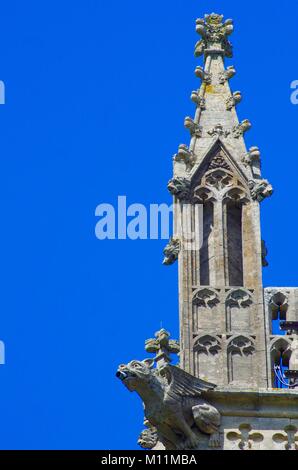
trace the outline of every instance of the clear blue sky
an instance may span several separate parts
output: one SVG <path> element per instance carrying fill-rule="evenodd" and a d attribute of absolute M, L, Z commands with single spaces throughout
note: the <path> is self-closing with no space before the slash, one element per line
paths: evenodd
<path fill-rule="evenodd" d="M 236 65 L 237 75 L 231 83 L 234 90 L 241 90 L 244 98 L 238 109 L 240 119 L 249 118 L 254 126 L 247 136 L 247 145 L 258 145 L 262 151 L 264 176 L 276 187 L 274 196 L 262 204 L 263 235 L 269 249 L 269 267 L 264 270 L 264 285 L 297 286 L 298 249 L 297 244 L 298 221 L 296 217 L 298 152 L 297 132 L 298 108 L 290 103 L 290 83 L 298 77 L 297 49 L 298 45 L 298 2 L 261 2 L 173 0 L 129 1 L 74 0 L 22 1 L 0 1 L 0 79 L 6 83 L 6 104 L 0 107 L 1 292 L 0 299 L 0 337 L 6 344 L 6 365 L 0 367 L 0 448 L 5 449 L 133 449 L 142 426 L 142 406 L 137 396 L 128 392 L 115 377 L 116 366 L 133 358 L 145 358 L 144 341 L 163 325 L 178 337 L 177 266 L 167 268 L 161 265 L 164 241 L 98 241 L 94 234 L 96 206 L 102 202 L 115 203 L 118 195 L 127 195 L 128 203 L 171 202 L 166 186 L 172 170 L 172 157 L 180 143 L 187 143 L 189 137 L 183 126 L 184 117 L 195 112 L 188 95 L 199 83 L 192 71 L 202 62 L 193 57 L 193 49 L 198 37 L 195 32 L 195 19 L 207 12 L 221 12 L 235 20 L 234 58 L 226 63 Z"/>

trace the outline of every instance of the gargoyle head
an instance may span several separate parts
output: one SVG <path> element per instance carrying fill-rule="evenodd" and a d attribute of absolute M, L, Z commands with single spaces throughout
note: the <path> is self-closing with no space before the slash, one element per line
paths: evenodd
<path fill-rule="evenodd" d="M 142 361 L 133 360 L 127 364 L 121 364 L 118 369 L 116 375 L 128 389 L 130 392 L 136 391 L 146 383 L 150 382 L 153 376 L 153 372 L 152 369 L 154 365 L 154 360 L 148 359 Z"/>

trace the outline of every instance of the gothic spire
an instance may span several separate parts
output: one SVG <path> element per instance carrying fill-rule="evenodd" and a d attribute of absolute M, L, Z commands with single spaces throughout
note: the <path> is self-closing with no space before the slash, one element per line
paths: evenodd
<path fill-rule="evenodd" d="M 261 179 L 260 164 L 260 152 L 258 147 L 252 147 L 248 150 L 245 144 L 244 135 L 251 127 L 250 121 L 246 119 L 239 121 L 235 107 L 241 102 L 242 98 L 240 91 L 231 92 L 230 79 L 237 73 L 233 65 L 225 67 L 225 58 L 232 58 L 232 45 L 228 39 L 229 35 L 233 32 L 233 22 L 230 18 L 224 21 L 223 15 L 213 13 L 207 15 L 202 19 L 196 19 L 196 32 L 202 37 L 195 47 L 195 57 L 204 56 L 204 66 L 197 66 L 194 73 L 201 81 L 200 88 L 191 92 L 191 100 L 197 105 L 194 118 L 187 116 L 184 121 L 184 125 L 190 131 L 190 145 L 181 144 L 174 158 L 174 177 L 191 179 L 213 148 L 217 145 L 224 149 L 243 176 L 251 190 L 253 196 L 260 201 L 266 197 L 272 194 L 273 190 L 267 181 Z"/>

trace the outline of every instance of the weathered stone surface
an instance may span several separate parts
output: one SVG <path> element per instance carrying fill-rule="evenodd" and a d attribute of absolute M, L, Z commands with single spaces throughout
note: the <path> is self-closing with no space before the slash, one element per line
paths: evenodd
<path fill-rule="evenodd" d="M 273 334 L 272 322 L 279 320 L 298 323 L 298 288 L 274 287 L 263 289 L 262 267 L 267 265 L 267 249 L 261 237 L 259 203 L 273 193 L 273 187 L 261 175 L 260 150 L 255 146 L 247 149 L 244 139 L 245 132 L 251 128 L 250 120 L 239 121 L 235 107 L 241 100 L 240 92 L 231 92 L 229 80 L 237 73 L 233 66 L 225 68 L 224 57 L 231 57 L 232 49 L 228 37 L 233 29 L 231 20 L 224 21 L 221 15 L 211 14 L 197 21 L 197 31 L 203 38 L 196 44 L 196 56 L 204 55 L 204 67 L 197 66 L 195 73 L 202 81 L 200 89 L 191 93 L 191 98 L 197 106 L 195 116 L 185 118 L 185 126 L 190 132 L 190 145 L 180 145 L 173 161 L 173 176 L 167 187 L 177 203 L 174 208 L 174 235 L 165 250 L 165 264 L 170 264 L 178 258 L 180 338 L 180 368 L 169 365 L 172 351 L 168 333 L 162 330 L 146 343 L 146 351 L 155 353 L 155 363 L 134 361 L 119 368 L 118 375 L 130 390 L 136 390 L 144 402 L 149 427 L 141 434 L 140 445 L 156 449 L 208 449 L 214 447 L 221 450 L 298 450 L 298 384 L 294 378 L 287 379 L 283 374 L 283 367 L 298 372 L 298 331 L 291 329 L 283 334 Z M 183 240 L 189 240 L 190 233 L 197 242 L 190 247 Z M 288 388 L 274 390 L 281 385 Z"/>
<path fill-rule="evenodd" d="M 169 243 L 165 248 L 163 252 L 165 256 L 163 263 L 165 265 L 172 265 L 178 258 L 180 250 L 180 242 L 179 238 L 174 238 L 172 237 L 169 242 Z"/>
<path fill-rule="evenodd" d="M 158 368 L 162 367 L 168 364 L 172 361 L 171 354 L 178 354 L 180 351 L 180 345 L 178 341 L 170 339 L 170 333 L 163 328 L 155 333 L 155 338 L 152 338 L 145 341 L 145 350 L 150 353 L 155 353 L 154 361 L 156 362 Z"/>
<path fill-rule="evenodd" d="M 200 18 L 196 20 L 196 29 L 197 33 L 201 35 L 202 39 L 196 44 L 195 51 L 195 55 L 199 56 L 205 53 L 205 54 L 210 50 L 221 52 L 227 57 L 232 57 L 232 46 L 227 38 L 233 31 L 233 24 L 232 20 L 228 19 L 223 24 L 223 15 L 213 13 L 209 15 L 205 15 L 204 19 Z"/>
<path fill-rule="evenodd" d="M 145 416 L 148 421 L 156 430 L 159 439 L 167 450 L 195 449 L 200 442 L 199 433 L 210 435 L 209 447 L 220 447 L 219 437 L 220 415 L 216 408 L 201 398 L 202 392 L 213 389 L 214 385 L 203 381 L 190 375 L 178 367 L 167 365 L 158 369 L 153 369 L 152 364 L 146 361 L 133 361 L 125 365 L 120 365 L 117 374 L 129 391 L 136 391 L 143 401 Z M 141 434 L 140 441 L 141 445 L 148 445 L 148 438 L 151 444 L 156 445 L 151 429 L 150 437 L 146 431 Z"/>

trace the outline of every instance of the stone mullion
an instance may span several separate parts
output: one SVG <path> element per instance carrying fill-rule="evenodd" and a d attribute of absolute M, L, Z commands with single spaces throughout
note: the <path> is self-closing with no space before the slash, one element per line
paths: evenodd
<path fill-rule="evenodd" d="M 197 287 L 200 283 L 200 246 L 201 239 L 200 235 L 201 225 L 203 222 L 200 217 L 200 208 L 199 204 L 194 204 L 193 207 L 193 227 L 192 227 L 194 235 L 194 239 L 193 260 L 193 286 Z"/>
<path fill-rule="evenodd" d="M 185 359 L 184 360 L 185 348 L 185 328 L 184 324 L 183 295 L 184 272 L 183 259 L 183 250 L 181 249 L 179 254 L 178 261 L 178 288 L 179 310 L 179 315 L 180 337 L 180 359 L 181 367 L 184 367 Z M 182 205 L 179 200 L 175 198 L 174 205 L 174 232 L 176 236 L 180 238 L 181 243 L 182 245 L 182 236 L 183 232 L 182 223 Z"/>
<path fill-rule="evenodd" d="M 187 372 L 192 372 L 193 368 L 192 337 L 193 330 L 192 305 L 192 287 L 193 283 L 192 274 L 192 256 L 191 241 L 192 216 L 191 218 L 192 207 L 188 204 L 184 204 L 181 211 L 182 233 L 182 243 L 181 256 L 179 262 L 179 266 L 180 290 L 179 294 L 180 302 L 180 318 L 181 336 L 183 337 L 182 346 L 182 352 L 181 356 L 182 366 Z"/>

